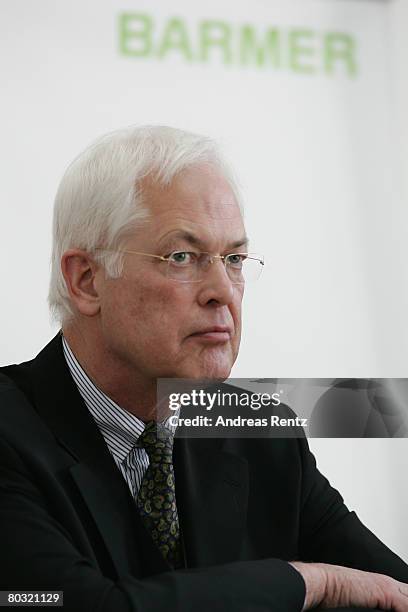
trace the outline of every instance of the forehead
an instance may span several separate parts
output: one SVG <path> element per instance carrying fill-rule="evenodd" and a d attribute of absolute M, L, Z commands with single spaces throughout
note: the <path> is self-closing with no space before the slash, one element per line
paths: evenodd
<path fill-rule="evenodd" d="M 216 243 L 240 239 L 244 234 L 244 225 L 240 209 L 233 192 L 228 182 L 217 169 L 208 165 L 198 165 L 180 172 L 168 186 L 162 186 L 155 183 L 150 179 L 146 179 L 142 184 L 142 189 L 144 202 L 150 214 L 150 219 L 144 230 L 149 234 L 153 234 L 156 243 L 177 236 L 184 231 L 198 236 L 207 242 Z"/>

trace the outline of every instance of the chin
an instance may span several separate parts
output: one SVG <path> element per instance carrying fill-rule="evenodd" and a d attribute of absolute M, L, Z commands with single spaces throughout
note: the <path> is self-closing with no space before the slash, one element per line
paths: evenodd
<path fill-rule="evenodd" d="M 188 378 L 197 379 L 220 379 L 224 380 L 228 378 L 231 372 L 232 364 L 230 363 L 218 363 L 204 364 L 202 363 L 197 366 Z"/>
<path fill-rule="evenodd" d="M 168 372 L 167 378 L 198 379 L 220 379 L 224 380 L 228 378 L 235 360 L 231 350 L 214 350 L 206 351 L 185 356 L 181 362 L 174 368 L 172 372 Z"/>

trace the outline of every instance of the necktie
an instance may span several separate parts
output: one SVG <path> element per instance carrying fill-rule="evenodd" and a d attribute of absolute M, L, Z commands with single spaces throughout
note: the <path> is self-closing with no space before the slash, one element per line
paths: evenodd
<path fill-rule="evenodd" d="M 176 503 L 174 473 L 172 460 L 173 440 L 173 434 L 164 427 L 159 428 L 155 422 L 148 422 L 137 443 L 146 450 L 149 458 L 149 466 L 143 478 L 136 501 L 141 518 L 166 561 L 173 567 L 180 566 L 181 555 L 180 550 L 180 534 Z"/>

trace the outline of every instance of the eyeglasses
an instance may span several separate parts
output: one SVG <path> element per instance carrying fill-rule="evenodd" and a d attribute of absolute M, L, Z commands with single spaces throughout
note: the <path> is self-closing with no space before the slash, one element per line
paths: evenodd
<path fill-rule="evenodd" d="M 264 259 L 261 255 L 250 253 L 235 253 L 224 255 L 216 255 L 205 252 L 174 251 L 169 256 L 162 256 L 130 250 L 121 250 L 117 252 L 150 257 L 166 262 L 167 266 L 166 275 L 169 279 L 184 283 L 201 282 L 210 265 L 220 259 L 223 263 L 228 276 L 232 284 L 242 284 L 255 281 L 260 277 L 264 264 Z"/>

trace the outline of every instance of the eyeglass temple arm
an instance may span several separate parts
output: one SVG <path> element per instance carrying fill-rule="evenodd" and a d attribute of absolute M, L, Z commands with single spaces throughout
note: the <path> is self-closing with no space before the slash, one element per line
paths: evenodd
<path fill-rule="evenodd" d="M 163 261 L 167 261 L 169 259 L 165 257 L 148 253 L 140 252 L 139 252 L 131 250 L 122 250 L 118 252 L 126 253 L 142 255 L 151 257 L 159 259 Z"/>

